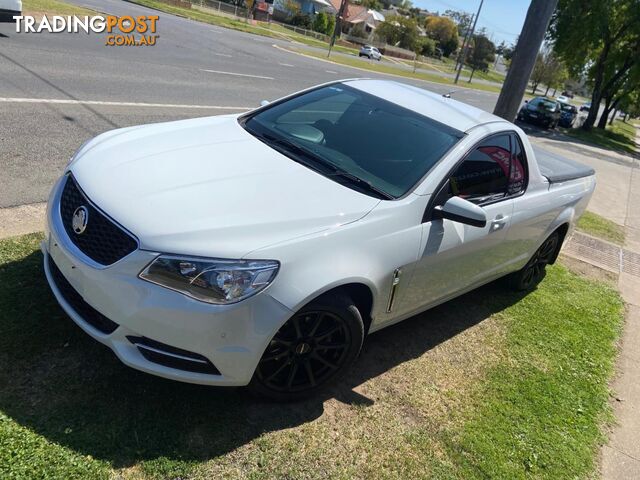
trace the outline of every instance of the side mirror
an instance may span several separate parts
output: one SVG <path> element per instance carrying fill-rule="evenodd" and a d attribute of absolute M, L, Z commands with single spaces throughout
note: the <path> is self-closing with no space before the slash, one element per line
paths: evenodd
<path fill-rule="evenodd" d="M 487 222 L 486 212 L 479 206 L 459 197 L 454 196 L 447 200 L 444 205 L 435 207 L 433 213 L 433 218 L 441 218 L 481 228 L 485 227 Z"/>
<path fill-rule="evenodd" d="M 260 102 L 260 106 L 263 107 L 268 105 L 271 103 L 267 100 L 263 100 Z"/>
<path fill-rule="evenodd" d="M 527 104 L 528 102 L 527 98 L 526 100 L 525 98 L 524 103 Z"/>

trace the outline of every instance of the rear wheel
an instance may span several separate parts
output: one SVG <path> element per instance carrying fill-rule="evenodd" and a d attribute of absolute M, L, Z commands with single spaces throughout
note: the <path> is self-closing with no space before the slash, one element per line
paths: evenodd
<path fill-rule="evenodd" d="M 256 395 L 279 401 L 287 401 L 300 399 L 310 396 L 341 374 L 352 364 L 359 354 L 364 336 L 364 326 L 360 313 L 350 298 L 343 294 L 334 294 L 321 297 L 307 305 L 287 321 L 272 338 L 261 358 L 249 386 L 249 390 Z"/>
<path fill-rule="evenodd" d="M 508 278 L 510 285 L 515 291 L 526 291 L 532 289 L 542 281 L 546 274 L 546 266 L 553 261 L 560 239 L 558 232 L 553 232 L 543 243 L 528 262 L 523 269 L 510 275 Z"/>

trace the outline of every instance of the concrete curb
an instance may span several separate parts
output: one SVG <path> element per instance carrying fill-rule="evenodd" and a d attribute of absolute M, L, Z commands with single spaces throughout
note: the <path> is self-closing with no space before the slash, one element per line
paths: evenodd
<path fill-rule="evenodd" d="M 42 231 L 44 226 L 46 207 L 46 202 L 18 206 L 5 208 L 0 208 L 0 239 L 20 235 Z"/>

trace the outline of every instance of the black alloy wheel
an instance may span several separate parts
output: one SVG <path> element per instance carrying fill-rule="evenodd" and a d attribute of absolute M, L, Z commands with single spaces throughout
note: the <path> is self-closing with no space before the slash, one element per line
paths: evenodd
<path fill-rule="evenodd" d="M 514 289 L 520 291 L 525 291 L 533 288 L 542 281 L 546 273 L 546 266 L 553 261 L 560 241 L 558 232 L 555 232 L 548 237 L 534 254 L 524 268 L 514 274 L 511 279 L 511 283 Z"/>
<path fill-rule="evenodd" d="M 348 297 L 340 295 L 314 301 L 290 318 L 278 331 L 269 343 L 257 367 L 249 387 L 252 392 L 260 396 L 282 401 L 300 399 L 308 396 L 344 371 L 355 359 L 359 353 L 364 335 L 363 323 L 359 312 Z"/>

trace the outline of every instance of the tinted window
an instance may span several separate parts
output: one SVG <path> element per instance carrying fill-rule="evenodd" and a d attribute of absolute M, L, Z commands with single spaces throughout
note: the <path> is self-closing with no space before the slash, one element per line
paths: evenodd
<path fill-rule="evenodd" d="M 510 136 L 506 134 L 493 136 L 474 149 L 456 169 L 449 182 L 451 195 L 457 196 L 478 203 L 499 199 L 507 195 L 509 181 L 511 158 L 511 151 Z"/>
<path fill-rule="evenodd" d="M 248 131 L 275 148 L 293 150 L 291 146 L 302 148 L 313 161 L 348 173 L 392 197 L 398 197 L 408 192 L 463 135 L 459 131 L 380 98 L 343 84 L 336 84 L 320 88 L 265 109 L 248 118 L 244 124 Z M 343 183 L 346 177 L 331 174 L 328 178 Z"/>
<path fill-rule="evenodd" d="M 555 111 L 556 107 L 556 102 L 541 97 L 537 97 L 529 102 L 529 106 L 534 107 L 540 110 Z"/>

